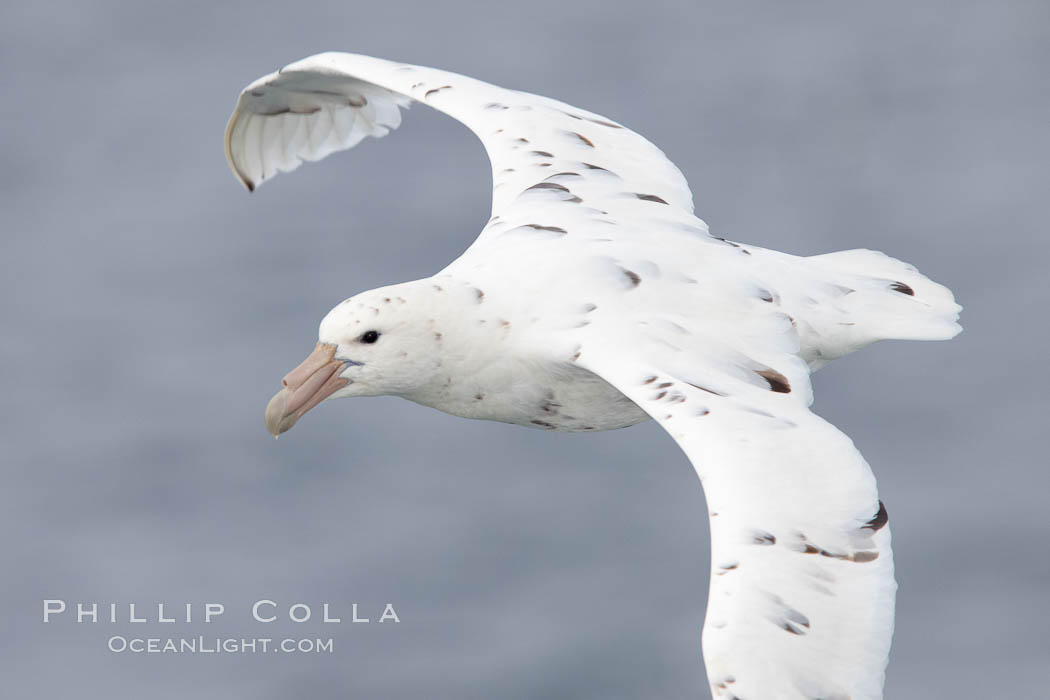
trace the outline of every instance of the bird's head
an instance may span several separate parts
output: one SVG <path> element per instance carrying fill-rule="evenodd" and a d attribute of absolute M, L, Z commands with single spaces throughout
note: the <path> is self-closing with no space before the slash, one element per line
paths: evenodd
<path fill-rule="evenodd" d="M 444 309 L 447 305 L 445 288 L 428 280 L 420 280 L 365 292 L 345 300 L 330 311 L 321 322 L 317 345 L 307 358 L 283 378 L 283 388 L 270 400 L 265 413 L 266 428 L 274 437 L 288 430 L 308 411 L 326 399 L 356 396 L 405 395 L 416 391 L 432 379 L 436 368 L 441 366 Z"/>

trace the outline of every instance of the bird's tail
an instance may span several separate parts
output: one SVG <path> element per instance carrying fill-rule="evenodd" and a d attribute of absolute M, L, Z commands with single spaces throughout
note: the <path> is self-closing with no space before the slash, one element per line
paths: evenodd
<path fill-rule="evenodd" d="M 817 366 L 877 341 L 888 339 L 923 340 L 940 340 L 952 338 L 962 330 L 957 320 L 962 307 L 957 304 L 951 291 L 921 274 L 915 267 L 879 252 L 865 249 L 854 249 L 805 258 L 805 262 L 821 280 L 833 285 L 839 292 L 834 295 L 833 314 L 824 314 L 810 321 Z"/>

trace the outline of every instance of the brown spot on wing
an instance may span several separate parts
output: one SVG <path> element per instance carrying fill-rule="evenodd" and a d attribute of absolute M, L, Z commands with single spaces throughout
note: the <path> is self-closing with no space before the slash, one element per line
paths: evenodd
<path fill-rule="evenodd" d="M 577 132 L 568 132 L 577 138 L 589 147 L 594 148 L 594 143 L 589 139 L 581 134 Z"/>
<path fill-rule="evenodd" d="M 624 275 L 628 278 L 631 283 L 632 287 L 636 287 L 640 285 L 641 279 L 638 274 L 632 271 L 625 268 L 621 268 Z"/>
<path fill-rule="evenodd" d="M 656 195 L 648 194 L 636 193 L 635 195 L 638 199 L 648 201 L 660 203 L 664 204 L 668 204 L 668 202 L 662 198 Z"/>
<path fill-rule="evenodd" d="M 786 377 L 775 370 L 771 369 L 765 370 L 756 370 L 755 373 L 764 378 L 769 384 L 771 391 L 778 393 L 791 393 L 790 383 Z"/>
<path fill-rule="evenodd" d="M 541 182 L 529 187 L 526 191 L 537 189 L 545 189 L 562 191 L 567 192 L 571 192 L 568 188 L 561 184 L 549 182 Z"/>
<path fill-rule="evenodd" d="M 529 228 L 537 230 L 552 232 L 565 234 L 567 231 L 561 227 L 553 226 L 545 226 L 537 224 L 526 224 L 520 228 Z"/>
<path fill-rule="evenodd" d="M 424 94 L 424 99 L 428 98 L 430 95 L 446 89 L 451 89 L 451 85 L 445 85 L 440 87 L 427 90 Z"/>
<path fill-rule="evenodd" d="M 607 121 L 575 114 L 568 112 L 563 113 L 574 119 L 586 121 L 608 127 L 619 129 L 624 127 L 617 124 Z"/>
<path fill-rule="evenodd" d="M 685 382 L 695 388 L 705 392 L 713 394 L 719 396 L 724 396 L 726 395 L 716 391 L 696 384 L 691 382 Z"/>
<path fill-rule="evenodd" d="M 770 533 L 756 530 L 752 535 L 752 543 L 758 545 L 774 545 L 776 542 L 776 537 Z"/>
<path fill-rule="evenodd" d="M 875 516 L 865 524 L 865 528 L 870 529 L 875 533 L 888 523 L 888 514 L 882 501 L 880 499 L 879 504 L 879 510 Z"/>
<path fill-rule="evenodd" d="M 900 282 L 893 282 L 890 286 L 890 288 L 897 292 L 911 296 L 915 296 L 914 290 L 908 285 L 904 283 Z"/>
<path fill-rule="evenodd" d="M 728 240 L 723 237 L 717 236 L 712 235 L 711 238 L 721 241 L 733 247 L 737 248 L 741 247 L 738 244 Z"/>

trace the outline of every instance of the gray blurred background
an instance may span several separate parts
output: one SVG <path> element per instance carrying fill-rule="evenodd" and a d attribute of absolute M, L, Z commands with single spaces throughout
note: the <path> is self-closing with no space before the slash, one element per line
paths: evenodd
<path fill-rule="evenodd" d="M 893 522 L 900 592 L 888 698 L 1041 697 L 1050 681 L 1047 433 L 1047 221 L 1050 5 L 1042 1 L 840 3 L 416 2 L 5 3 L 0 15 L 3 234 L 0 238 L 3 479 L 0 667 L 5 697 L 519 699 L 708 697 L 698 645 L 708 578 L 707 518 L 700 486 L 687 460 L 654 424 L 594 435 L 561 435 L 454 418 L 401 400 L 371 399 L 326 404 L 277 443 L 263 431 L 262 410 L 284 373 L 313 346 L 318 321 L 334 303 L 361 290 L 431 274 L 463 251 L 488 217 L 489 175 L 484 152 L 464 127 L 417 104 L 400 131 L 245 193 L 226 169 L 222 130 L 242 86 L 285 63 L 324 50 L 346 50 L 439 67 L 565 100 L 624 122 L 662 147 L 689 177 L 699 214 L 721 235 L 802 255 L 868 246 L 907 260 L 957 293 L 967 331 L 950 343 L 885 343 L 838 362 L 816 376 L 816 410 L 850 434 L 874 467 Z M 92 602 L 224 602 L 228 613 L 211 625 L 41 623 L 44 598 Z M 109 635 L 335 638 L 333 654 L 135 655 L 105 650 Z M 385 602 L 394 602 L 401 624 L 252 624 L 248 608 L 258 598 L 341 606 L 356 602 L 374 621 Z"/>

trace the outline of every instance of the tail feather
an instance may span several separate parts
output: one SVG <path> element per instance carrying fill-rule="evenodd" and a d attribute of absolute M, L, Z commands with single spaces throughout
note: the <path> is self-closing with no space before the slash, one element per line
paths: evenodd
<path fill-rule="evenodd" d="M 829 312 L 805 318 L 809 328 L 803 329 L 803 345 L 808 347 L 810 357 L 805 358 L 815 368 L 876 341 L 888 339 L 921 340 L 942 340 L 952 338 L 962 330 L 957 320 L 962 307 L 957 304 L 951 291 L 921 274 L 915 267 L 879 252 L 865 249 L 856 249 L 809 257 L 804 260 L 819 276 L 841 292 L 829 307 Z"/>

